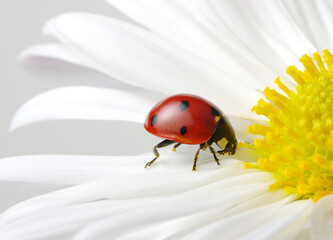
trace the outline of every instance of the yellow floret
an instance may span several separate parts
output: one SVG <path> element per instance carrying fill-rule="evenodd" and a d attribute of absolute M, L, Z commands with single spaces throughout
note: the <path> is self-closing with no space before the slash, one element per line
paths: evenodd
<path fill-rule="evenodd" d="M 287 73 L 293 78 L 297 85 L 295 89 L 289 89 L 278 77 L 275 82 L 280 90 L 267 88 L 263 91 L 266 99 L 260 99 L 257 104 L 253 107 L 252 111 L 267 118 L 267 125 L 254 124 L 248 127 L 248 133 L 263 136 L 254 140 L 253 144 L 240 143 L 240 147 L 252 148 L 260 156 L 257 160 L 258 164 L 245 163 L 245 168 L 258 168 L 267 171 L 272 172 L 277 181 L 269 187 L 270 191 L 283 188 L 287 194 L 297 194 L 300 199 L 312 198 L 315 202 L 325 195 L 333 194 L 333 56 L 328 50 L 324 50 L 323 59 L 319 53 L 314 53 L 312 58 L 305 54 L 300 60 L 304 67 L 303 71 L 298 70 L 294 65 L 287 68 Z"/>

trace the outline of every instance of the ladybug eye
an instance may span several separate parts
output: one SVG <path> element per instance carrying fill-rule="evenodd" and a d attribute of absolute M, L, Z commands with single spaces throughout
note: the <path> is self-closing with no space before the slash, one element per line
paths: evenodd
<path fill-rule="evenodd" d="M 154 126 L 156 124 L 157 120 L 157 116 L 155 113 L 151 118 L 151 126 Z"/>
<path fill-rule="evenodd" d="M 179 108 L 181 112 L 185 111 L 189 106 L 189 102 L 185 100 L 183 100 L 180 105 Z"/>
<path fill-rule="evenodd" d="M 181 135 L 182 135 L 186 134 L 187 130 L 186 126 L 183 126 L 180 130 Z"/>

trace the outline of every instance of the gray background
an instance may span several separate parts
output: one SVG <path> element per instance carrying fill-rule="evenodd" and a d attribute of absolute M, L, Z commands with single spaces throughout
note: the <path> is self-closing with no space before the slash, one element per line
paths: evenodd
<path fill-rule="evenodd" d="M 82 85 L 82 82 L 74 79 L 81 79 L 83 73 L 89 83 L 89 76 L 93 77 L 97 74 L 87 70 L 71 68 L 67 69 L 65 65 L 55 70 L 42 70 L 24 65 L 18 62 L 17 57 L 22 50 L 34 44 L 54 41 L 54 39 L 43 36 L 41 32 L 44 23 L 52 17 L 65 12 L 78 11 L 96 13 L 111 16 L 129 21 L 126 17 L 102 0 L 59 0 L 55 1 L 35 0 L 24 1 L 20 0 L 0 0 L 1 4 L 0 11 L 0 28 L 2 32 L 1 40 L 0 69 L 0 107 L 1 111 L 0 126 L 0 157 L 33 154 L 77 154 L 100 155 L 114 155 L 135 154 L 150 151 L 152 146 L 159 140 L 146 132 L 141 125 L 132 123 L 99 121 L 59 121 L 38 123 L 17 130 L 8 134 L 8 127 L 11 119 L 16 110 L 26 101 L 36 95 L 48 90 L 65 86 Z M 43 193 L 48 189 L 57 189 L 58 187 L 43 186 L 31 184 L 6 183 L 0 182 L 0 196 L 7 196 L 0 199 L 0 211 L 17 202 L 39 193 Z M 108 78 L 100 74 L 99 79 Z"/>

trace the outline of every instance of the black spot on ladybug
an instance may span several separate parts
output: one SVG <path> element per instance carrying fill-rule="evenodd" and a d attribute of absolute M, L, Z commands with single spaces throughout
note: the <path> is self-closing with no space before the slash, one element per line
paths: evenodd
<path fill-rule="evenodd" d="M 186 126 L 183 126 L 180 130 L 181 135 L 182 135 L 186 134 L 187 130 Z"/>
<path fill-rule="evenodd" d="M 180 105 L 179 108 L 181 112 L 185 111 L 189 106 L 189 102 L 185 100 L 183 100 Z"/>
<path fill-rule="evenodd" d="M 213 107 L 211 107 L 211 114 L 214 116 L 219 116 L 220 114 L 218 110 L 217 110 Z"/>
<path fill-rule="evenodd" d="M 155 113 L 151 118 L 151 126 L 154 126 L 156 124 L 157 120 L 157 116 Z"/>

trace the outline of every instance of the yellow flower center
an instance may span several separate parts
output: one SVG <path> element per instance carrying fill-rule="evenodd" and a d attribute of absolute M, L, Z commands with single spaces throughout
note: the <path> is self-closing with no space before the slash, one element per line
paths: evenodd
<path fill-rule="evenodd" d="M 316 52 L 312 58 L 305 54 L 300 60 L 306 70 L 300 71 L 294 66 L 287 67 L 287 72 L 297 84 L 295 92 L 289 89 L 277 78 L 275 82 L 280 90 L 265 88 L 264 93 L 266 100 L 260 99 L 257 104 L 252 110 L 257 114 L 266 116 L 268 120 L 268 125 L 254 124 L 248 127 L 248 133 L 260 135 L 264 137 L 255 139 L 252 145 L 241 142 L 240 146 L 252 148 L 259 154 L 258 164 L 245 163 L 245 168 L 258 168 L 273 173 L 276 180 L 270 187 L 270 191 L 283 188 L 287 194 L 297 194 L 300 199 L 312 198 L 315 202 L 325 195 L 333 194 L 333 56 L 328 50 L 324 50 L 323 58 Z"/>

